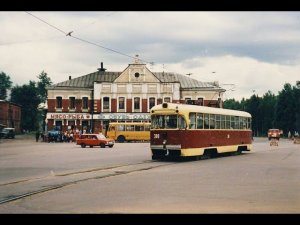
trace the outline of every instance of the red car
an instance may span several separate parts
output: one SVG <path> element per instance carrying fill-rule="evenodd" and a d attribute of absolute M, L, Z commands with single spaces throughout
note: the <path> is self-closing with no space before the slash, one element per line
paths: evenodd
<path fill-rule="evenodd" d="M 101 146 L 99 147 L 104 148 L 107 146 L 111 148 L 112 148 L 115 142 L 113 139 L 107 138 L 102 134 L 83 134 L 76 139 L 76 143 L 77 145 L 81 145 L 82 148 L 85 148 L 86 146 L 90 146 L 90 148 L 93 148 L 95 146 Z"/>

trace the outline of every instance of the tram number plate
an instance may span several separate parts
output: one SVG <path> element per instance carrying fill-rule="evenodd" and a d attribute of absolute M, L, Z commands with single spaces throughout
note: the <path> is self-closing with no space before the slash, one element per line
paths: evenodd
<path fill-rule="evenodd" d="M 159 139 L 160 137 L 159 136 L 161 135 L 157 134 L 154 134 L 154 139 Z"/>

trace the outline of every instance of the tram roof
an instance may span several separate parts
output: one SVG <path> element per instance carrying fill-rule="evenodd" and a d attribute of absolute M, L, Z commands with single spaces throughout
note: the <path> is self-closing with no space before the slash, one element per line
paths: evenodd
<path fill-rule="evenodd" d="M 227 109 L 210 107 L 204 106 L 192 105 L 184 104 L 168 103 L 166 108 L 163 107 L 163 104 L 167 104 L 165 103 L 154 106 L 154 107 L 151 108 L 150 112 L 152 113 L 152 110 L 159 110 L 166 109 L 176 110 L 176 109 L 180 111 L 182 110 L 186 111 L 204 113 L 213 114 L 228 115 L 246 117 L 251 117 L 251 114 L 247 112 L 243 111 Z"/>

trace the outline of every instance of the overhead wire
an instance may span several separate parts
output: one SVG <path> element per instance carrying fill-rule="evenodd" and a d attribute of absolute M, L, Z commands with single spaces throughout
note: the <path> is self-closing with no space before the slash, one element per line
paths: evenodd
<path fill-rule="evenodd" d="M 71 36 L 72 31 L 70 32 L 66 32 L 53 25 L 42 19 L 34 15 L 33 14 L 26 11 L 24 11 L 28 14 L 51 27 L 64 34 L 78 40 L 95 46 L 111 51 L 116 53 L 130 58 L 137 59 L 137 57 L 131 56 L 129 55 L 116 50 L 109 48 L 106 47 L 90 41 L 83 39 L 73 35 L 73 33 Z M 148 63 L 152 65 L 154 64 L 154 62 L 150 62 L 142 59 L 140 58 L 138 58 L 140 61 Z"/>

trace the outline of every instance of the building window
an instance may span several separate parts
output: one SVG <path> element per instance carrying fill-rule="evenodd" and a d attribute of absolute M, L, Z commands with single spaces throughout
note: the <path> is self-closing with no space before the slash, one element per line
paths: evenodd
<path fill-rule="evenodd" d="M 185 104 L 191 104 L 192 101 L 191 98 L 185 98 Z"/>
<path fill-rule="evenodd" d="M 165 97 L 164 100 L 164 102 L 166 102 L 170 103 L 171 102 L 171 98 L 169 97 Z"/>
<path fill-rule="evenodd" d="M 62 108 L 62 97 L 56 97 L 56 108 Z"/>
<path fill-rule="evenodd" d="M 69 97 L 69 109 L 75 109 L 75 97 Z"/>
<path fill-rule="evenodd" d="M 88 109 L 88 97 L 83 97 L 82 100 L 82 108 L 84 109 Z"/>
<path fill-rule="evenodd" d="M 110 98 L 108 97 L 104 97 L 103 100 L 103 111 L 105 112 L 109 112 L 110 104 L 109 105 Z"/>
<path fill-rule="evenodd" d="M 125 97 L 119 97 L 119 110 L 125 110 Z"/>
<path fill-rule="evenodd" d="M 202 98 L 198 98 L 197 105 L 203 106 L 203 103 L 204 99 Z"/>
<path fill-rule="evenodd" d="M 150 98 L 149 99 L 149 111 L 154 105 L 155 107 L 155 99 L 156 98 L 152 97 Z"/>
<path fill-rule="evenodd" d="M 140 110 L 140 98 L 139 97 L 135 97 L 134 100 L 134 110 Z"/>

